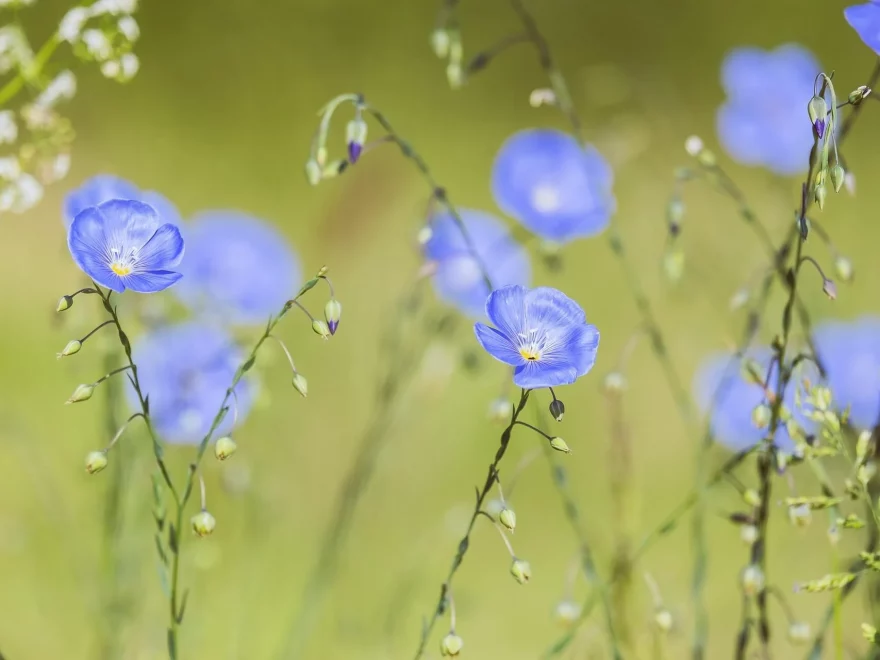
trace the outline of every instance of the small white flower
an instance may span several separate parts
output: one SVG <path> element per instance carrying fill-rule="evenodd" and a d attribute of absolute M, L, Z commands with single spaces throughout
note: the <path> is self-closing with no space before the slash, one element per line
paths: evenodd
<path fill-rule="evenodd" d="M 137 0 L 99 0 L 90 7 L 95 15 L 109 14 L 114 15 L 134 13 L 137 7 Z"/>
<path fill-rule="evenodd" d="M 140 32 L 137 22 L 131 15 L 125 15 L 119 19 L 117 26 L 121 34 L 130 42 L 134 42 L 139 38 Z"/>
<path fill-rule="evenodd" d="M 14 111 L 9 110 L 0 111 L 0 144 L 11 144 L 15 142 L 18 136 L 18 128 L 15 119 Z"/>
<path fill-rule="evenodd" d="M 695 135 L 692 135 L 685 140 L 685 151 L 691 156 L 695 157 L 704 149 L 704 144 L 701 138 Z"/>
<path fill-rule="evenodd" d="M 70 153 L 60 153 L 52 160 L 52 175 L 56 181 L 65 178 L 70 170 L 71 158 Z"/>
<path fill-rule="evenodd" d="M 88 29 L 82 32 L 82 40 L 90 54 L 96 59 L 100 61 L 108 59 L 112 52 L 110 41 L 107 36 L 102 30 L 96 29 Z"/>
<path fill-rule="evenodd" d="M 120 59 L 120 63 L 122 71 L 122 80 L 129 80 L 134 77 L 139 69 L 139 58 L 133 53 L 125 53 Z"/>
<path fill-rule="evenodd" d="M 8 156 L 6 157 L 0 157 L 0 179 L 7 181 L 16 181 L 21 174 L 21 167 L 18 158 L 14 156 Z"/>
<path fill-rule="evenodd" d="M 34 105 L 47 110 L 52 108 L 61 100 L 69 100 L 75 95 L 76 89 L 76 79 L 73 73 L 69 69 L 61 72 L 56 76 L 36 99 Z"/>
<path fill-rule="evenodd" d="M 75 42 L 80 36 L 84 26 L 91 15 L 90 8 L 82 7 L 75 7 L 66 13 L 59 24 L 58 35 L 62 40 L 71 43 Z"/>
<path fill-rule="evenodd" d="M 51 128 L 57 116 L 51 109 L 45 106 L 35 103 L 23 106 L 21 110 L 21 115 L 28 129 L 32 131 L 41 130 L 47 130 Z"/>
<path fill-rule="evenodd" d="M 117 60 L 107 60 L 102 63 L 100 68 L 102 75 L 108 78 L 114 79 L 119 76 L 121 69 L 120 62 Z"/>
<path fill-rule="evenodd" d="M 16 180 L 0 191 L 0 211 L 11 211 L 15 213 L 23 213 L 37 204 L 43 196 L 43 187 L 32 175 L 24 173 Z"/>

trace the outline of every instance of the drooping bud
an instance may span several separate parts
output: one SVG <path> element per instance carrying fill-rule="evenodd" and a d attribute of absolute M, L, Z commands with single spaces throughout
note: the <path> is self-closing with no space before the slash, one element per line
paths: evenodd
<path fill-rule="evenodd" d="M 557 100 L 555 92 L 551 89 L 547 88 L 539 88 L 534 90 L 530 93 L 529 100 L 530 107 L 537 108 L 546 105 L 551 106 L 556 104 Z"/>
<path fill-rule="evenodd" d="M 449 54 L 450 42 L 450 36 L 448 31 L 444 28 L 436 28 L 431 34 L 431 47 L 437 57 L 444 60 Z"/>
<path fill-rule="evenodd" d="M 663 260 L 663 267 L 665 275 L 670 282 L 675 283 L 679 281 L 684 273 L 685 263 L 685 253 L 681 248 L 674 246 L 666 250 Z"/>
<path fill-rule="evenodd" d="M 704 146 L 702 139 L 695 135 L 690 135 L 685 142 L 685 149 L 689 156 L 696 157 L 703 150 Z"/>
<path fill-rule="evenodd" d="M 95 474 L 103 470 L 107 466 L 108 462 L 106 451 L 93 451 L 87 455 L 85 463 L 85 469 L 90 474 Z"/>
<path fill-rule="evenodd" d="M 198 536 L 203 537 L 210 535 L 214 531 L 216 524 L 215 518 L 206 510 L 202 510 L 191 518 L 191 522 L 193 530 Z"/>
<path fill-rule="evenodd" d="M 553 399 L 550 404 L 549 409 L 551 416 L 558 422 L 562 420 L 565 412 L 565 408 L 564 404 L 561 400 L 557 399 Z"/>
<path fill-rule="evenodd" d="M 862 85 L 848 95 L 848 100 L 851 105 L 857 105 L 861 103 L 861 101 L 868 97 L 872 92 L 871 88 L 864 85 Z"/>
<path fill-rule="evenodd" d="M 746 596 L 754 596 L 763 591 L 765 582 L 764 574 L 759 566 L 753 564 L 746 567 L 743 571 L 741 578 L 742 587 Z"/>
<path fill-rule="evenodd" d="M 514 558 L 510 571 L 513 576 L 519 584 L 525 584 L 530 580 L 531 574 L 530 564 L 524 560 Z"/>
<path fill-rule="evenodd" d="M 830 279 L 827 278 L 823 280 L 823 291 L 829 299 L 834 300 L 837 298 L 837 291 L 835 283 Z"/>
<path fill-rule="evenodd" d="M 789 506 L 789 517 L 792 524 L 802 528 L 808 526 L 812 520 L 812 512 L 809 504 L 804 504 Z"/>
<path fill-rule="evenodd" d="M 822 139 L 824 135 L 826 123 L 826 118 L 828 110 L 826 100 L 819 96 L 813 96 L 808 104 L 808 113 L 810 121 L 813 126 L 817 136 Z"/>
<path fill-rule="evenodd" d="M 761 429 L 766 428 L 770 422 L 772 414 L 770 408 L 765 404 L 761 404 L 752 409 L 752 422 L 755 427 Z"/>
<path fill-rule="evenodd" d="M 838 163 L 830 168 L 830 176 L 835 193 L 839 192 L 844 183 L 845 179 L 846 173 L 842 166 Z"/>
<path fill-rule="evenodd" d="M 321 320 L 316 319 L 312 321 L 312 328 L 314 332 L 326 340 L 330 337 L 331 333 L 327 323 Z"/>
<path fill-rule="evenodd" d="M 317 160 L 312 158 L 307 161 L 305 165 L 305 171 L 307 180 L 310 185 L 315 186 L 320 183 L 322 176 L 322 170 Z"/>
<path fill-rule="evenodd" d="M 555 618 L 561 623 L 566 626 L 569 626 L 577 622 L 581 615 L 582 611 L 581 605 L 571 600 L 563 600 L 555 607 Z"/>
<path fill-rule="evenodd" d="M 447 66 L 446 71 L 448 83 L 452 89 L 457 89 L 461 87 L 463 83 L 463 70 L 461 64 L 457 62 L 450 61 Z"/>
<path fill-rule="evenodd" d="M 85 401 L 91 398 L 96 387 L 96 384 L 92 383 L 93 384 L 80 384 L 65 403 L 70 404 Z"/>
<path fill-rule="evenodd" d="M 743 543 L 747 546 L 752 546 L 757 540 L 759 533 L 758 528 L 754 525 L 742 525 L 740 528 L 740 537 Z"/>
<path fill-rule="evenodd" d="M 331 335 L 335 335 L 341 316 L 341 304 L 335 298 L 331 298 L 325 305 L 324 310 L 324 314 Z"/>
<path fill-rule="evenodd" d="M 816 174 L 813 192 L 814 192 L 814 197 L 820 209 L 824 209 L 824 205 L 827 194 L 825 187 L 825 182 L 826 178 L 824 170 L 821 170 Z"/>
<path fill-rule="evenodd" d="M 667 633 L 672 629 L 674 621 L 672 614 L 667 608 L 661 608 L 655 612 L 654 620 L 657 627 L 661 632 Z"/>
<path fill-rule="evenodd" d="M 834 268 L 837 275 L 840 280 L 845 282 L 849 282 L 852 280 L 854 273 L 854 268 L 851 260 L 843 255 L 836 255 L 834 262 Z"/>
<path fill-rule="evenodd" d="M 753 507 L 758 507 L 761 503 L 761 498 L 759 493 L 754 489 L 748 489 L 744 491 L 742 496 L 744 501 L 749 505 Z"/>
<path fill-rule="evenodd" d="M 68 295 L 63 295 L 60 299 L 56 308 L 56 312 L 61 312 L 65 311 L 70 308 L 73 304 L 73 297 Z"/>
<path fill-rule="evenodd" d="M 516 522 L 516 515 L 513 509 L 510 508 L 505 505 L 497 516 L 502 525 L 512 532 L 515 532 Z"/>
<path fill-rule="evenodd" d="M 230 457 L 237 449 L 237 445 L 231 436 L 224 436 L 215 441 L 214 450 L 215 456 L 218 460 L 223 461 Z"/>
<path fill-rule="evenodd" d="M 366 123 L 361 117 L 357 117 L 347 123 L 346 128 L 346 143 L 348 151 L 349 161 L 353 164 L 357 162 L 363 150 L 367 135 L 368 128 Z"/>
<path fill-rule="evenodd" d="M 571 453 L 570 449 L 564 440 L 560 437 L 553 437 L 550 441 L 550 446 L 554 449 L 561 452 L 566 453 Z"/>
<path fill-rule="evenodd" d="M 307 397 L 308 391 L 308 384 L 307 379 L 298 372 L 295 372 L 293 378 L 292 382 L 293 386 L 303 397 Z"/>
<path fill-rule="evenodd" d="M 870 624 L 866 623 L 862 623 L 861 626 L 862 633 L 864 638 L 870 642 L 875 643 L 880 643 L 880 636 L 878 636 L 878 632 L 876 627 Z"/>
<path fill-rule="evenodd" d="M 856 451 L 857 463 L 863 463 L 868 453 L 873 432 L 866 430 L 859 434 L 856 444 Z"/>
<path fill-rule="evenodd" d="M 667 210 L 666 214 L 668 227 L 671 235 L 675 236 L 679 234 L 682 219 L 684 214 L 685 208 L 684 204 L 680 198 L 677 195 L 671 198 L 667 206 Z"/>
<path fill-rule="evenodd" d="M 614 393 L 622 393 L 626 388 L 627 384 L 625 376 L 622 373 L 614 371 L 607 374 L 603 382 L 604 387 L 606 391 Z"/>
<path fill-rule="evenodd" d="M 453 632 L 451 632 L 442 638 L 440 648 L 441 656 L 457 657 L 463 648 L 463 639 Z"/>
<path fill-rule="evenodd" d="M 59 359 L 63 357 L 69 356 L 79 352 L 82 346 L 82 342 L 79 340 L 71 340 L 60 353 L 57 354 L 57 358 Z"/>
<path fill-rule="evenodd" d="M 791 642 L 795 644 L 803 644 L 809 642 L 811 639 L 811 628 L 809 623 L 800 621 L 796 621 L 789 624 L 788 637 Z"/>

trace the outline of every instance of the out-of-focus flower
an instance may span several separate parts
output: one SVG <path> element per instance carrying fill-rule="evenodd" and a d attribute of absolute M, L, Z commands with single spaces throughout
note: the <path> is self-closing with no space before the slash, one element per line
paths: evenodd
<path fill-rule="evenodd" d="M 516 285 L 494 290 L 486 303 L 486 314 L 496 327 L 475 323 L 475 332 L 478 340 L 485 350 L 498 360 L 515 367 L 513 380 L 517 386 L 528 389 L 550 387 L 573 383 L 591 369 L 595 361 L 599 340 L 599 331 L 595 326 L 588 324 L 583 310 L 578 304 L 556 289 L 543 287 L 530 290 Z"/>
<path fill-rule="evenodd" d="M 866 3 L 847 7 L 844 11 L 844 16 L 847 21 L 866 45 L 880 56 L 880 2 L 873 0 Z"/>
<path fill-rule="evenodd" d="M 206 211 L 195 216 L 191 222 L 185 224 L 183 229 L 188 251 L 179 268 L 185 277 L 174 290 L 181 300 L 194 311 L 203 312 L 227 322 L 238 324 L 251 324 L 262 323 L 294 295 L 302 277 L 299 259 L 285 239 L 271 224 L 246 214 L 232 211 Z"/>
<path fill-rule="evenodd" d="M 77 215 L 87 208 L 94 207 L 114 199 L 127 200 L 139 200 L 141 196 L 139 189 L 133 184 L 119 177 L 108 174 L 99 174 L 87 180 L 78 188 L 68 193 L 65 198 L 63 206 L 63 220 L 68 227 Z M 155 209 L 161 213 L 161 209 Z"/>
<path fill-rule="evenodd" d="M 745 165 L 765 167 L 773 173 L 786 176 L 800 173 L 806 170 L 813 141 L 812 129 L 806 111 L 808 101 L 813 94 L 814 80 L 821 71 L 821 65 L 809 50 L 797 44 L 786 44 L 769 51 L 754 47 L 740 47 L 729 52 L 722 65 L 721 78 L 728 99 L 719 109 L 717 115 L 717 129 L 721 145 L 735 161 Z"/>
<path fill-rule="evenodd" d="M 121 293 L 127 288 L 144 293 L 157 292 L 169 287 L 181 278 L 181 274 L 172 270 L 180 263 L 184 250 L 184 244 L 178 228 L 169 223 L 162 223 L 153 207 L 137 201 L 116 199 L 84 210 L 75 217 L 69 229 L 68 246 L 75 263 L 97 283 Z"/>
<path fill-rule="evenodd" d="M 450 214 L 444 212 L 434 215 L 429 224 L 431 237 L 423 244 L 424 256 L 435 265 L 432 280 L 437 294 L 443 301 L 456 307 L 473 318 L 485 318 L 485 306 L 490 290 L 485 281 L 480 266 L 468 246 L 461 229 Z M 493 287 L 498 288 L 512 284 L 529 285 L 531 277 L 531 268 L 527 251 L 513 239 L 503 222 L 489 214 L 464 208 L 460 213 L 468 236 L 480 261 L 487 271 Z"/>
<path fill-rule="evenodd" d="M 827 384 L 832 393 L 832 403 L 841 411 L 848 407 L 850 412 L 849 419 L 854 426 L 865 430 L 874 427 L 880 418 L 880 317 L 866 316 L 851 322 L 829 321 L 818 324 L 814 330 L 814 340 L 819 357 L 826 371 Z"/>
<path fill-rule="evenodd" d="M 553 242 L 562 243 L 599 234 L 607 227 L 617 206 L 612 193 L 613 174 L 609 165 L 593 146 L 584 147 L 573 137 L 560 131 L 548 129 L 530 129 L 516 133 L 503 144 L 493 164 L 491 179 L 492 193 L 499 208 L 539 236 Z"/>
<path fill-rule="evenodd" d="M 144 395 L 149 396 L 151 419 L 159 435 L 170 443 L 197 444 L 207 434 L 242 358 L 241 352 L 230 336 L 216 326 L 195 321 L 162 327 L 143 336 L 134 347 L 133 356 Z M 241 422 L 249 412 L 254 398 L 254 389 L 250 381 L 243 379 L 235 388 L 235 400 L 229 400 L 230 409 L 213 435 L 217 438 L 231 434 L 235 415 L 232 410 L 237 407 L 237 421 Z M 126 392 L 131 406 L 136 409 L 138 402 L 132 387 Z"/>
<path fill-rule="evenodd" d="M 756 424 L 755 409 L 769 404 L 763 387 L 744 376 L 742 360 L 729 353 L 717 353 L 705 359 L 695 375 L 693 384 L 694 396 L 701 410 L 711 416 L 710 423 L 712 434 L 717 441 L 734 451 L 744 450 L 760 442 L 769 430 Z M 803 363 L 797 367 L 786 391 L 783 404 L 791 413 L 793 418 L 802 428 L 809 430 L 814 426 L 795 405 L 795 389 L 800 387 L 804 376 Z M 767 349 L 754 351 L 746 357 L 759 367 L 761 377 L 765 377 L 771 360 L 771 352 Z M 775 444 L 785 451 L 792 451 L 795 446 L 784 423 L 780 421 L 774 439 Z M 767 383 L 768 390 L 775 393 L 778 382 L 778 369 L 775 363 Z"/>

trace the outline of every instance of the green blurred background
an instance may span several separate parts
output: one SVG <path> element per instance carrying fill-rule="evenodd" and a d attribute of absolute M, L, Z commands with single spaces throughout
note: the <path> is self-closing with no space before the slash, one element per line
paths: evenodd
<path fill-rule="evenodd" d="M 128 86 L 111 83 L 62 48 L 55 61 L 77 67 L 78 96 L 66 109 L 77 131 L 71 172 L 31 213 L 4 218 L 0 248 L 0 366 L 0 648 L 7 658 L 100 658 L 107 639 L 118 639 L 117 658 L 164 658 L 166 613 L 156 569 L 150 489 L 151 453 L 143 435 L 126 435 L 111 461 L 126 463 L 118 548 L 108 555 L 103 524 L 112 470 L 91 478 L 81 469 L 83 455 L 108 441 L 100 399 L 73 408 L 61 405 L 76 385 L 102 373 L 97 350 L 57 363 L 53 353 L 99 318 L 94 301 L 81 298 L 62 322 L 52 316 L 57 297 L 78 287 L 82 277 L 67 256 L 59 206 L 65 192 L 96 172 L 112 172 L 170 197 L 185 216 L 205 208 L 238 208 L 271 220 L 289 237 L 310 273 L 326 263 L 345 310 L 340 332 L 324 344 L 294 315 L 280 330 L 311 387 L 305 401 L 292 390 L 283 355 L 270 345 L 261 358 L 264 399 L 237 435 L 240 450 L 227 464 L 205 457 L 209 507 L 219 522 L 212 538 L 186 538 L 182 580 L 192 589 L 182 636 L 182 658 L 274 658 L 300 610 L 302 592 L 358 444 L 374 413 L 376 385 L 391 356 L 380 335 L 419 266 L 414 237 L 430 190 L 393 147 L 381 147 L 340 177 L 312 189 L 301 174 L 320 107 L 339 92 L 363 92 L 426 159 L 457 205 L 494 211 L 487 180 L 494 154 L 506 136 L 525 126 L 566 126 L 553 108 L 529 108 L 528 93 L 547 84 L 530 47 L 514 48 L 460 90 L 452 91 L 428 43 L 438 7 L 436 2 L 331 0 L 144 2 L 139 11 L 141 72 Z M 702 355 L 737 341 L 744 315 L 727 311 L 727 300 L 764 262 L 763 251 L 727 201 L 698 183 L 685 192 L 686 275 L 675 287 L 662 278 L 665 207 L 687 135 L 697 133 L 715 149 L 714 113 L 722 98 L 717 71 L 730 47 L 799 41 L 813 50 L 844 93 L 865 82 L 875 59 L 845 23 L 839 2 L 647 0 L 624 3 L 536 0 L 530 4 L 558 59 L 590 138 L 615 165 L 619 224 L 681 374 L 688 383 Z M 499 366 L 482 357 L 474 370 L 462 368 L 464 354 L 475 346 L 462 318 L 452 332 L 431 337 L 396 401 L 372 482 L 362 495 L 337 574 L 301 658 L 409 658 L 417 645 L 422 616 L 429 614 L 501 431 L 485 414 L 506 376 Z M 509 558 L 495 531 L 480 523 L 454 588 L 465 658 L 536 658 L 564 631 L 552 617 L 578 550 L 541 456 L 522 473 L 511 501 L 520 519 L 513 546 L 533 567 L 532 583 L 519 587 L 508 574 Z M 600 384 L 639 322 L 620 270 L 602 238 L 577 242 L 564 251 L 562 272 L 551 272 L 536 259 L 536 283 L 556 285 L 581 303 L 603 334 L 596 369 L 560 394 L 568 410 L 559 432 L 575 451 L 564 462 L 603 576 L 607 576 L 616 523 L 609 491 L 609 414 Z M 629 360 L 623 406 L 633 449 L 638 538 L 692 490 L 696 444 L 682 423 L 646 341 Z M 880 173 L 877 109 L 869 106 L 844 152 L 858 179 L 858 196 L 834 195 L 821 215 L 837 246 L 856 263 L 857 280 L 830 303 L 813 272 L 806 272 L 803 296 L 816 318 L 877 312 L 876 210 L 880 194 L 869 182 Z M 649 657 L 653 608 L 640 572 L 651 571 L 676 619 L 666 657 L 685 657 L 692 632 L 690 533 L 686 521 L 637 567 L 631 616 L 639 657 Z M 741 613 L 737 574 L 748 558 L 736 529 L 719 515 L 741 507 L 735 489 L 721 485 L 709 497 L 709 657 L 730 657 Z M 791 594 L 793 582 L 825 575 L 832 568 L 822 515 L 806 530 L 793 530 L 774 501 L 768 574 L 789 597 L 797 616 L 815 624 L 830 601 L 826 595 Z M 730 164 L 729 169 L 776 237 L 788 230 L 799 184 Z M 463 2 L 460 14 L 466 56 L 518 29 L 505 2 Z M 22 16 L 30 35 L 47 35 L 68 6 L 59 0 L 42 0 Z M 597 610 L 565 657 L 601 657 L 603 627 Z M 847 645 L 864 649 L 858 625 L 868 619 L 864 589 L 844 604 Z M 785 641 L 784 613 L 772 603 L 776 657 L 803 657 Z M 506 464 L 510 467 L 537 446 L 533 435 L 517 432 Z M 175 475 L 183 475 L 190 449 L 168 449 Z M 774 297 L 763 338 L 778 329 L 781 301 Z M 830 266 L 826 249 L 815 239 L 809 253 Z M 433 658 L 446 624 L 441 621 L 428 648 Z M 862 537 L 856 532 L 841 545 L 855 552 Z M 108 591 L 115 594 L 115 618 L 106 617 Z M 589 589 L 579 578 L 573 596 L 584 599 Z M 816 492 L 807 474 L 802 491 Z M 319 311 L 323 293 L 309 299 Z"/>

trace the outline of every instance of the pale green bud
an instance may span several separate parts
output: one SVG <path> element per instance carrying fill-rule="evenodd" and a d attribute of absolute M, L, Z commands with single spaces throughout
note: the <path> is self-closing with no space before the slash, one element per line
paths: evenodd
<path fill-rule="evenodd" d="M 315 319 L 312 323 L 312 327 L 313 331 L 324 339 L 326 340 L 331 336 L 330 330 L 326 322 L 321 320 Z"/>
<path fill-rule="evenodd" d="M 571 453 L 570 449 L 564 440 L 560 437 L 553 437 L 550 441 L 550 446 L 554 449 L 561 452 L 566 453 Z"/>
<path fill-rule="evenodd" d="M 316 159 L 310 159 L 306 162 L 305 171 L 307 180 L 310 185 L 315 186 L 320 183 L 322 176 L 322 169 Z"/>
<path fill-rule="evenodd" d="M 68 295 L 63 295 L 60 299 L 56 308 L 56 312 L 62 312 L 70 308 L 73 304 L 73 297 Z"/>
<path fill-rule="evenodd" d="M 765 404 L 760 404 L 753 409 L 752 414 L 752 422 L 755 427 L 760 429 L 767 428 L 771 420 L 772 413 L 769 407 Z"/>
<path fill-rule="evenodd" d="M 491 420 L 501 423 L 509 423 L 511 419 L 514 407 L 514 404 L 509 400 L 502 397 L 491 402 L 489 409 L 489 416 Z"/>
<path fill-rule="evenodd" d="M 826 278 L 823 282 L 823 291 L 829 299 L 834 300 L 837 298 L 837 291 L 835 283 L 830 279 Z"/>
<path fill-rule="evenodd" d="M 513 533 L 515 531 L 516 523 L 516 514 L 512 509 L 505 506 L 500 512 L 498 516 L 500 523 Z"/>
<path fill-rule="evenodd" d="M 441 656 L 457 657 L 463 648 L 463 639 L 453 632 L 451 632 L 442 638 L 440 648 Z"/>
<path fill-rule="evenodd" d="M 844 183 L 846 173 L 842 166 L 836 164 L 830 168 L 830 176 L 835 193 L 839 192 Z"/>
<path fill-rule="evenodd" d="M 334 335 L 338 327 L 341 316 L 342 307 L 338 300 L 332 298 L 325 303 L 324 311 L 324 315 L 331 335 Z"/>
<path fill-rule="evenodd" d="M 808 503 L 790 506 L 788 511 L 791 523 L 797 527 L 806 527 L 812 522 L 812 511 Z"/>
<path fill-rule="evenodd" d="M 513 576 L 519 584 L 525 584 L 530 580 L 531 574 L 530 564 L 526 561 L 520 559 L 514 558 L 510 571 Z"/>
<path fill-rule="evenodd" d="M 192 517 L 191 522 L 193 530 L 198 536 L 203 537 L 210 535 L 214 531 L 216 524 L 215 518 L 206 510 L 203 510 Z"/>
<path fill-rule="evenodd" d="M 864 638 L 869 641 L 873 643 L 878 643 L 878 632 L 876 627 L 870 624 L 866 623 L 862 623 L 861 626 L 862 633 Z"/>
<path fill-rule="evenodd" d="M 861 103 L 861 101 L 868 97 L 872 91 L 869 87 L 862 85 L 848 95 L 848 99 L 849 103 L 853 105 L 857 105 Z"/>
<path fill-rule="evenodd" d="M 78 340 L 71 340 L 60 353 L 57 354 L 57 358 L 59 359 L 63 357 L 69 356 L 79 352 L 82 346 L 82 342 Z"/>
<path fill-rule="evenodd" d="M 461 87 L 463 83 L 463 70 L 460 62 L 450 61 L 447 66 L 446 71 L 448 83 L 452 89 L 457 89 Z"/>
<path fill-rule="evenodd" d="M 232 437 L 224 436 L 215 441 L 214 450 L 215 456 L 218 460 L 223 461 L 230 457 L 237 449 L 237 445 Z"/>
<path fill-rule="evenodd" d="M 76 388 L 71 396 L 66 402 L 68 404 L 85 401 L 91 398 L 96 387 L 96 384 L 81 384 Z"/>
<path fill-rule="evenodd" d="M 292 383 L 294 387 L 303 397 L 307 397 L 308 391 L 308 383 L 305 377 L 300 374 L 299 372 L 295 372 L 293 378 Z"/>
<path fill-rule="evenodd" d="M 817 96 L 813 96 L 808 104 L 808 113 L 811 124 L 815 124 L 820 118 L 824 123 L 828 111 L 827 104 L 824 98 Z"/>
<path fill-rule="evenodd" d="M 625 377 L 621 372 L 614 371 L 607 374 L 603 382 L 604 387 L 608 392 L 619 393 L 623 392 L 627 386 L 627 382 Z"/>
<path fill-rule="evenodd" d="M 740 526 L 740 536 L 742 541 L 745 545 L 750 547 L 757 541 L 759 534 L 758 528 L 754 525 L 747 525 L 749 524 Z"/>
<path fill-rule="evenodd" d="M 835 258 L 834 265 L 835 271 L 841 281 L 848 282 L 852 280 L 854 273 L 854 268 L 851 260 L 845 256 L 839 255 Z"/>
<path fill-rule="evenodd" d="M 441 59 L 445 59 L 448 56 L 450 47 L 450 37 L 448 31 L 444 28 L 437 28 L 431 34 L 431 47 L 437 57 Z"/>
<path fill-rule="evenodd" d="M 88 454 L 86 458 L 85 465 L 86 471 L 90 474 L 95 474 L 103 470 L 107 466 L 108 462 L 106 451 L 93 451 Z"/>
<path fill-rule="evenodd" d="M 789 626 L 788 633 L 788 637 L 791 642 L 795 644 L 803 644 L 809 642 L 811 639 L 811 628 L 808 622 L 792 622 Z"/>
<path fill-rule="evenodd" d="M 742 587 L 746 596 L 754 596 L 763 591 L 765 583 L 765 579 L 763 571 L 756 565 L 749 565 L 743 570 L 741 578 Z"/>
<path fill-rule="evenodd" d="M 655 613 L 654 620 L 657 627 L 661 632 L 667 633 L 672 629 L 674 621 L 671 613 L 668 609 L 662 608 Z"/>
<path fill-rule="evenodd" d="M 758 492 L 754 489 L 748 489 L 743 492 L 743 500 L 749 505 L 753 507 L 758 507 L 761 503 L 761 498 Z"/>
<path fill-rule="evenodd" d="M 580 604 L 570 600 L 564 600 L 557 604 L 555 611 L 555 618 L 561 623 L 566 626 L 570 626 L 579 620 L 582 612 L 582 608 Z"/>
<path fill-rule="evenodd" d="M 679 281 L 683 275 L 685 266 L 685 255 L 684 250 L 674 247 L 667 250 L 663 259 L 663 268 L 666 276 L 669 281 L 674 283 Z"/>
<path fill-rule="evenodd" d="M 872 436 L 872 432 L 867 430 L 860 432 L 856 445 L 856 455 L 859 463 L 863 463 L 868 451 Z"/>

